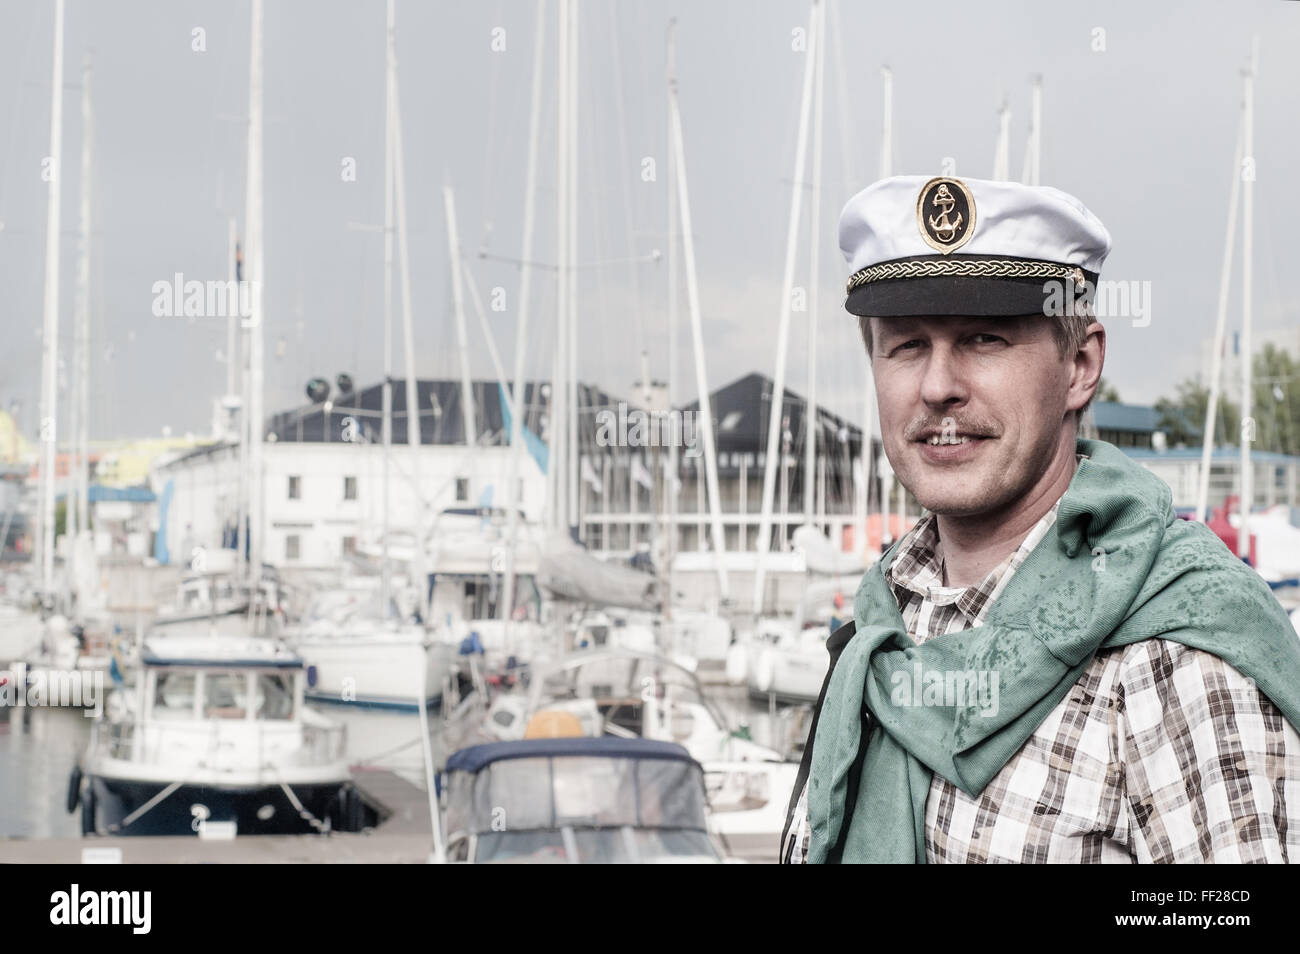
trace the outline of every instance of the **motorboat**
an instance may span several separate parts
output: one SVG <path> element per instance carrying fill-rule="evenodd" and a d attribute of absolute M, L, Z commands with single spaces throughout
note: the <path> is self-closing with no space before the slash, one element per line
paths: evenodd
<path fill-rule="evenodd" d="M 198 638 L 152 633 L 143 643 L 131 684 L 118 688 L 92 729 L 89 746 L 70 777 L 67 810 L 81 812 L 81 830 L 86 835 L 291 834 L 362 829 L 368 810 L 353 784 L 345 756 L 345 728 L 303 704 L 309 676 L 302 658 L 274 640 L 252 637 Z"/>
<path fill-rule="evenodd" d="M 702 766 L 680 744 L 636 738 L 557 737 L 480 744 L 455 752 L 448 758 L 444 778 L 448 861 L 466 863 L 716 863 L 724 860 L 708 831 L 706 790 Z"/>
<path fill-rule="evenodd" d="M 744 731 L 734 730 L 707 697 L 694 671 L 680 662 L 658 654 L 618 649 L 587 650 L 521 669 L 512 688 L 486 700 L 481 692 L 472 693 L 444 723 L 444 744 L 446 752 L 488 741 L 516 741 L 526 738 L 531 724 L 541 713 L 576 725 L 575 733 L 587 737 L 641 738 L 681 745 L 704 766 L 711 831 L 727 839 L 729 853 L 745 855 L 752 845 L 760 852 L 778 843 L 787 801 L 798 767 L 779 753 L 752 741 Z"/>

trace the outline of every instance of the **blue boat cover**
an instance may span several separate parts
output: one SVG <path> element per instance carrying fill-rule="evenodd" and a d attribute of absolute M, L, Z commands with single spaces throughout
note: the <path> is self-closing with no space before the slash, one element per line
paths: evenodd
<path fill-rule="evenodd" d="M 583 756 L 607 758 L 658 759 L 694 762 L 687 750 L 678 744 L 639 738 L 627 738 L 607 737 L 569 737 L 523 740 L 480 744 L 457 751 L 448 758 L 445 771 L 449 773 L 457 771 L 476 773 L 494 762 L 510 759 Z"/>

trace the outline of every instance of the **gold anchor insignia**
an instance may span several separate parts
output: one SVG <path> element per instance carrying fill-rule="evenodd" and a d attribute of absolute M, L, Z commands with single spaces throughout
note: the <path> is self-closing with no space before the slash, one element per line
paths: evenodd
<path fill-rule="evenodd" d="M 957 213 L 956 222 L 949 222 L 949 216 L 956 204 L 956 200 L 952 197 L 947 184 L 943 182 L 930 203 L 940 208 L 940 213 L 937 221 L 933 215 L 928 218 L 929 223 L 940 241 L 946 245 L 952 242 L 961 226 L 963 219 L 962 213 Z"/>
<path fill-rule="evenodd" d="M 924 240 L 931 247 L 944 254 L 951 252 L 965 244 L 973 236 L 976 220 L 976 210 L 972 194 L 961 180 L 941 177 L 930 180 L 922 189 L 917 202 L 917 224 Z"/>

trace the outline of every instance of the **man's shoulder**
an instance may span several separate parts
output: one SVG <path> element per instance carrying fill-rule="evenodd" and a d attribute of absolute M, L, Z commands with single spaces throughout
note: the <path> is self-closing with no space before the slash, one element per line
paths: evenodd
<path fill-rule="evenodd" d="M 1132 716 L 1145 711 L 1155 720 L 1170 709 L 1183 710 L 1186 718 L 1188 709 L 1205 709 L 1207 714 L 1233 707 L 1254 710 L 1272 705 L 1259 692 L 1254 681 L 1217 654 L 1170 639 L 1155 637 L 1098 653 L 1095 665 L 1103 666 L 1109 675 L 1109 689 L 1119 708 Z"/>

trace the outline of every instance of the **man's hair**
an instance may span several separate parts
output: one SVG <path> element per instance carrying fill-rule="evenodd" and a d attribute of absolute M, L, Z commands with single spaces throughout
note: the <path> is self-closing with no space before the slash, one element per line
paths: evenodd
<path fill-rule="evenodd" d="M 1052 330 L 1059 356 L 1064 359 L 1080 350 L 1087 339 L 1087 330 L 1097 319 L 1091 315 L 1067 315 L 1057 318 L 1046 318 L 1052 322 Z M 859 316 L 860 329 L 869 359 L 873 353 L 871 317 Z M 1075 419 L 1077 425 L 1082 423 L 1083 416 L 1092 402 L 1091 397 L 1088 402 L 1076 412 Z"/>

